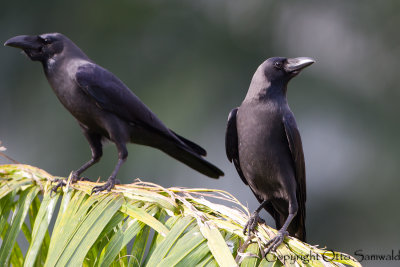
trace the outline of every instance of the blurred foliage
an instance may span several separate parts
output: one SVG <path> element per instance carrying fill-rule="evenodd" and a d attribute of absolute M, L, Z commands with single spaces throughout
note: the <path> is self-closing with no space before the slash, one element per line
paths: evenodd
<path fill-rule="evenodd" d="M 121 78 L 169 127 L 206 148 L 210 159 L 225 171 L 226 176 L 217 181 L 208 179 L 154 149 L 129 145 L 129 157 L 118 177 L 139 178 L 166 186 L 180 186 L 221 188 L 241 197 L 240 201 L 247 202 L 251 210 L 256 208 L 257 202 L 249 189 L 242 184 L 232 165 L 227 162 L 224 152 L 224 134 L 227 115 L 232 108 L 239 105 L 244 97 L 253 73 L 263 60 L 272 56 L 307 56 L 316 58 L 317 62 L 289 84 L 288 98 L 302 135 L 306 159 L 308 199 L 307 220 L 309 242 L 352 253 L 361 248 L 366 253 L 391 252 L 400 242 L 400 213 L 396 212 L 400 198 L 397 191 L 400 187 L 398 158 L 400 127 L 398 116 L 400 108 L 397 102 L 400 96 L 398 77 L 400 50 L 400 36 L 397 29 L 400 24 L 400 2 L 395 0 L 379 1 L 321 1 L 313 0 L 305 2 L 252 0 L 246 1 L 213 0 L 195 1 L 172 0 L 168 1 L 38 1 L 3 1 L 0 13 L 0 35 L 3 41 L 15 35 L 58 31 L 67 35 L 95 61 Z M 90 150 L 75 121 L 60 104 L 52 92 L 43 74 L 40 64 L 30 62 L 16 50 L 7 47 L 0 49 L 1 62 L 0 67 L 0 138 L 8 149 L 8 155 L 17 160 L 38 166 L 60 175 L 66 175 L 90 157 Z M 107 179 L 116 161 L 116 152 L 114 146 L 108 146 L 101 162 L 84 174 L 89 177 Z M 327 225 L 333 232 L 324 231 Z"/>

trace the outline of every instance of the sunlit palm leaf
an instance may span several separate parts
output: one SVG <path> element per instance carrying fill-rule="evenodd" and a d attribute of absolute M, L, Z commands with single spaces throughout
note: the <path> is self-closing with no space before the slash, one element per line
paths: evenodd
<path fill-rule="evenodd" d="M 129 185 L 117 185 L 112 192 L 90 196 L 91 190 L 97 183 L 81 182 L 65 187 L 61 193 L 50 195 L 51 181 L 54 177 L 42 170 L 27 165 L 15 164 L 13 165 L 0 165 L 0 230 L 2 242 L 0 249 L 0 266 L 11 264 L 15 266 L 155 266 L 266 266 L 292 266 L 295 262 L 300 266 L 339 266 L 343 264 L 354 266 L 361 266 L 355 259 L 345 254 L 327 251 L 311 246 L 291 237 L 286 238 L 284 244 L 279 247 L 276 252 L 262 259 L 260 249 L 277 231 L 265 225 L 259 226 L 255 236 L 250 241 L 241 231 L 248 218 L 248 210 L 228 193 L 220 190 L 171 188 L 167 189 L 154 184 L 137 181 Z M 29 248 L 21 247 L 16 238 L 22 232 L 29 244 Z M 213 203 L 212 198 L 226 201 L 225 205 Z M 56 205 L 62 195 L 61 204 Z M 290 257 L 291 261 L 284 261 Z"/>

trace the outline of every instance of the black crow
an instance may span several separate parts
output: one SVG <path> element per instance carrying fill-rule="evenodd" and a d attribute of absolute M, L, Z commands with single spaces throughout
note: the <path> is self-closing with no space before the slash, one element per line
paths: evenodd
<path fill-rule="evenodd" d="M 244 183 L 248 185 L 261 204 L 251 216 L 244 229 L 244 233 L 253 232 L 258 222 L 263 222 L 258 213 L 264 208 L 272 215 L 279 230 L 278 234 L 268 242 L 266 252 L 274 250 L 282 243 L 284 236 L 289 234 L 305 241 L 306 234 L 305 225 L 306 179 L 304 158 L 301 138 L 293 114 L 288 105 L 286 95 L 288 82 L 304 68 L 314 63 L 313 59 L 304 57 L 292 58 L 275 57 L 266 60 L 258 68 L 253 77 L 247 94 L 241 105 L 230 112 L 227 125 L 226 136 L 226 153 L 229 160 L 234 163 L 238 173 Z"/>
<path fill-rule="evenodd" d="M 118 152 L 118 161 L 114 170 L 104 185 L 94 187 L 92 193 L 105 190 L 110 191 L 116 183 L 116 176 L 118 171 L 127 158 L 128 154 L 126 146 L 128 142 L 149 146 L 157 148 L 203 174 L 213 178 L 217 178 L 223 175 L 222 171 L 204 159 L 206 152 L 203 148 L 191 141 L 175 133 L 164 125 L 156 116 L 126 85 L 110 72 L 93 62 L 81 49 L 65 36 L 59 33 L 46 34 L 29 36 L 25 35 L 14 37 L 6 41 L 5 45 L 22 49 L 31 60 L 41 62 L 46 76 L 57 97 L 64 106 L 77 120 L 91 148 L 92 158 L 77 170 L 72 173 L 72 182 L 78 181 L 82 173 L 91 166 L 99 161 L 102 155 L 102 139 L 111 140 L 116 145 Z M 66 182 L 60 181 L 55 190 Z"/>

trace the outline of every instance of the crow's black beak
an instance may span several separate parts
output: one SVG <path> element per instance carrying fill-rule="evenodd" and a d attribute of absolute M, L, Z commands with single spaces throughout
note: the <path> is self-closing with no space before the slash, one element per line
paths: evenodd
<path fill-rule="evenodd" d="M 20 35 L 21 36 L 16 36 L 11 38 L 4 43 L 4 46 L 7 46 L 19 48 L 24 50 L 28 50 L 32 49 L 36 50 L 40 48 L 42 44 L 39 37 L 38 36 Z"/>
<path fill-rule="evenodd" d="M 285 70 L 290 73 L 297 73 L 299 72 L 306 67 L 311 65 L 311 64 L 315 63 L 315 60 L 311 58 L 305 57 L 299 57 L 297 58 L 288 58 L 286 63 L 285 66 Z"/>

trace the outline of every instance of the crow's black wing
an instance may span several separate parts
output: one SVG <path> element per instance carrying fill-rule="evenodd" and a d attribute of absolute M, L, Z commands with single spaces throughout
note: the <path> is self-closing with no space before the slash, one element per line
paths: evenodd
<path fill-rule="evenodd" d="M 129 122 L 153 129 L 169 137 L 175 138 L 175 136 L 156 116 L 125 84 L 109 71 L 97 65 L 89 63 L 79 67 L 76 76 L 76 80 L 80 88 L 96 102 L 97 106 L 112 113 Z"/>
<path fill-rule="evenodd" d="M 304 220 L 305 218 L 305 213 L 306 191 L 306 182 L 305 165 L 303 149 L 302 144 L 301 137 L 293 115 L 290 111 L 283 116 L 283 122 L 287 138 L 293 161 L 295 165 L 295 177 L 297 184 L 297 194 L 300 216 Z"/>
<path fill-rule="evenodd" d="M 240 167 L 238 141 L 237 124 L 236 120 L 237 116 L 238 108 L 234 108 L 230 113 L 228 117 L 226 133 L 225 138 L 225 142 L 226 154 L 230 162 L 233 162 L 236 169 L 240 177 L 245 184 L 248 185 L 248 183 Z"/>
<path fill-rule="evenodd" d="M 136 95 L 113 74 L 100 66 L 90 63 L 79 66 L 76 76 L 76 80 L 80 88 L 95 101 L 96 105 L 100 108 L 116 115 L 126 121 L 148 129 L 152 133 L 156 133 L 163 139 L 157 140 L 163 144 L 157 147 L 169 155 L 182 162 L 194 169 L 210 177 L 215 178 L 224 175 L 222 171 L 201 157 L 206 154 L 205 150 L 196 144 L 176 134 L 166 127 Z"/>

